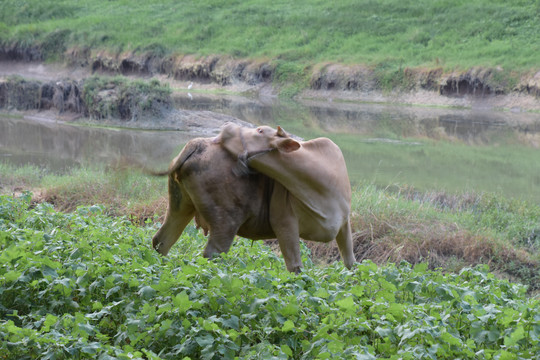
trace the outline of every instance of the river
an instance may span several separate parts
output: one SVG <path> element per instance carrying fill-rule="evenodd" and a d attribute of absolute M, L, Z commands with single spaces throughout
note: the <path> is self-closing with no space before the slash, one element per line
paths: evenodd
<path fill-rule="evenodd" d="M 474 192 L 495 192 L 511 198 L 528 199 L 540 204 L 540 115 L 532 113 L 497 112 L 480 109 L 456 109 L 313 101 L 305 100 L 299 103 L 252 99 L 237 96 L 181 93 L 175 95 L 175 107 L 187 110 L 208 110 L 232 116 L 254 124 L 281 125 L 286 130 L 306 139 L 322 136 L 329 137 L 339 145 L 345 154 L 352 185 L 371 183 L 381 187 L 407 187 L 423 191 Z M 32 117 L 12 118 L 3 115 L 0 119 L 0 157 L 2 161 L 21 165 L 31 163 L 53 172 L 63 172 L 72 167 L 115 162 L 125 158 L 132 158 L 157 170 L 163 169 L 194 134 L 178 131 L 138 130 L 134 129 L 90 127 Z"/>

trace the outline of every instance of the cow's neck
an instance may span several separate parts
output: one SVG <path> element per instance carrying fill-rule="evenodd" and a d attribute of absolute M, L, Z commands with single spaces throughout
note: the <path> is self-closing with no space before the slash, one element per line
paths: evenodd
<path fill-rule="evenodd" d="M 328 174 L 319 174 L 322 176 L 314 176 L 313 170 L 317 165 L 311 156 L 301 149 L 289 154 L 281 153 L 278 151 L 271 152 L 263 156 L 251 158 L 249 162 L 250 167 L 269 177 L 274 179 L 283 185 L 287 190 L 316 214 L 322 217 L 321 205 L 327 203 L 328 197 L 336 187 L 332 186 L 328 186 Z"/>

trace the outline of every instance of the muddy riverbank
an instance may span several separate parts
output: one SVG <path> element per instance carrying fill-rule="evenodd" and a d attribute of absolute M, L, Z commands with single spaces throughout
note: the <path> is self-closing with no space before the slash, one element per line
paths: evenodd
<path fill-rule="evenodd" d="M 64 89 L 67 82 L 81 81 L 94 75 L 120 75 L 144 80 L 156 79 L 162 84 L 167 84 L 173 91 L 190 92 L 224 91 L 230 93 L 241 93 L 265 102 L 271 101 L 282 92 L 290 91 L 291 87 L 296 89 L 295 100 L 303 100 L 359 102 L 429 106 L 457 107 L 509 111 L 515 112 L 540 111 L 540 72 L 521 77 L 510 89 L 504 79 L 499 79 L 499 69 L 476 68 L 463 72 L 446 73 L 441 69 L 405 69 L 394 78 L 383 81 L 377 77 L 376 70 L 365 66 L 347 66 L 336 64 L 325 64 L 307 69 L 308 86 L 300 87 L 274 80 L 276 68 L 271 61 L 240 60 L 220 57 L 196 58 L 189 56 L 164 59 L 132 54 L 111 55 L 104 52 L 95 53 L 73 50 L 67 53 L 65 63 L 45 64 L 27 56 L 14 50 L 8 52 L 4 49 L 0 57 L 0 78 L 2 83 L 14 75 L 20 76 L 27 81 L 52 82 L 50 89 L 54 92 L 54 84 L 60 82 Z M 30 106 L 26 103 L 16 107 L 22 108 Z M 68 106 L 77 107 L 68 101 Z M 63 105 L 58 111 L 63 113 Z M 188 89 L 190 82 L 193 88 Z M 0 107 L 2 99 L 0 94 Z"/>
<path fill-rule="evenodd" d="M 173 106 L 172 90 L 155 79 L 148 81 L 139 79 L 131 80 L 124 77 L 87 76 L 85 72 L 76 72 L 74 77 L 64 76 L 70 73 L 66 68 L 61 68 L 39 64 L 25 67 L 18 65 L 14 66 L 11 71 L 4 68 L 0 75 L 0 110 L 12 115 L 23 116 L 28 119 L 43 120 L 79 121 L 97 124 L 131 128 L 165 130 L 177 130 L 203 136 L 214 134 L 224 122 L 230 121 L 249 125 L 233 117 L 209 111 L 195 111 L 178 109 Z M 34 74 L 38 75 L 36 80 Z"/>

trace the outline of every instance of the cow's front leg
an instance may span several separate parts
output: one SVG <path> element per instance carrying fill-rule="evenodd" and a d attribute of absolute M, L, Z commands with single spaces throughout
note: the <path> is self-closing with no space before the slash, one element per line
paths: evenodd
<path fill-rule="evenodd" d="M 301 271 L 302 265 L 299 238 L 299 229 L 298 220 L 292 209 L 289 196 L 292 196 L 282 185 L 276 182 L 274 188 L 270 204 L 270 223 L 277 238 L 288 271 L 298 273 Z"/>
<path fill-rule="evenodd" d="M 209 235 L 207 244 L 203 253 L 203 256 L 207 258 L 212 258 L 221 253 L 227 253 L 231 246 L 241 224 L 244 221 L 242 213 L 225 207 L 208 200 L 204 206 L 200 205 L 201 212 L 205 219 L 207 220 L 209 229 Z"/>

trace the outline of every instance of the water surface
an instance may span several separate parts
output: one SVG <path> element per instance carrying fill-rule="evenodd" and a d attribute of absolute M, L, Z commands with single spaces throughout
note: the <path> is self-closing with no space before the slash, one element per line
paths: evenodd
<path fill-rule="evenodd" d="M 20 165 L 31 164 L 56 173 L 61 173 L 72 167 L 99 164 L 112 164 L 127 160 L 135 160 L 140 163 L 156 166 L 166 167 L 171 159 L 192 136 L 183 132 L 175 131 L 146 131 L 131 129 L 101 128 L 78 126 L 57 121 L 0 117 L 0 158 L 10 163 Z"/>
<path fill-rule="evenodd" d="M 288 131 L 307 139 L 322 136 L 330 137 L 342 148 L 347 162 L 352 184 L 372 183 L 382 187 L 393 185 L 412 187 L 420 191 L 439 190 L 454 192 L 497 192 L 509 197 L 528 199 L 540 204 L 540 118 L 538 114 L 380 105 L 325 102 L 282 103 L 272 99 L 263 101 L 234 96 L 187 94 L 176 96 L 176 107 L 189 110 L 208 110 L 229 115 L 256 124 L 281 125 Z M 19 164 L 31 163 L 58 171 L 74 166 L 113 162 L 123 158 L 132 158 L 158 169 L 163 169 L 193 134 L 176 131 L 152 131 L 82 127 L 58 122 L 0 118 L 0 156 L 6 161 Z"/>

